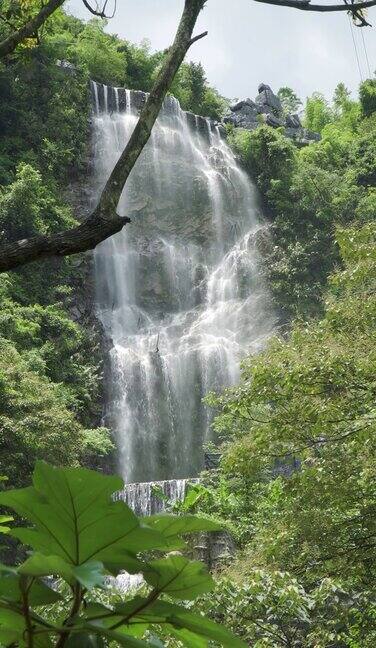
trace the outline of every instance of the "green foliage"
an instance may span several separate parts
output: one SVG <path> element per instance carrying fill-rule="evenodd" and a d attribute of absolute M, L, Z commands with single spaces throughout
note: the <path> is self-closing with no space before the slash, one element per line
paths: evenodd
<path fill-rule="evenodd" d="M 21 163 L 17 169 L 14 182 L 3 189 L 0 195 L 0 243 L 11 241 L 30 236 L 36 233 L 46 234 L 73 226 L 74 220 L 67 206 L 59 204 L 56 198 L 43 183 L 41 173 L 28 164 Z"/>
<path fill-rule="evenodd" d="M 239 129 L 234 129 L 229 136 L 230 143 L 239 155 L 241 160 L 249 171 L 255 177 L 257 184 L 269 207 L 275 210 L 279 208 L 288 209 L 290 205 L 290 197 L 288 191 L 293 171 L 296 165 L 296 149 L 292 142 L 285 137 L 282 132 L 262 125 L 258 130 L 252 132 Z"/>
<path fill-rule="evenodd" d="M 354 179 L 357 184 L 368 188 L 376 186 L 376 170 L 375 166 L 376 154 L 376 139 L 375 135 L 376 129 L 376 123 L 373 119 L 370 124 L 372 128 L 362 135 L 354 142 L 354 146 L 352 152 L 352 161 L 354 165 L 353 174 L 354 172 Z"/>
<path fill-rule="evenodd" d="M 368 117 L 372 115 L 376 110 L 376 79 L 368 79 L 360 85 L 359 95 L 362 112 L 364 117 Z"/>
<path fill-rule="evenodd" d="M 0 337 L 0 398 L 1 406 L 0 429 L 0 444 L 1 472 L 8 476 L 11 484 L 22 484 L 31 472 L 36 458 L 41 456 L 58 464 L 76 463 L 81 453 L 80 442 L 84 433 L 72 413 L 68 411 L 62 388 L 52 385 L 46 378 L 30 370 L 13 345 Z"/>
<path fill-rule="evenodd" d="M 170 89 L 171 93 L 177 97 L 183 109 L 188 110 L 196 114 L 201 114 L 208 117 L 219 120 L 223 115 L 229 103 L 224 98 L 220 96 L 216 90 L 208 85 L 203 66 L 199 63 L 190 62 L 182 64 Z"/>
<path fill-rule="evenodd" d="M 277 93 L 282 105 L 283 110 L 285 114 L 292 114 L 296 113 L 302 104 L 302 102 L 296 94 L 291 88 L 284 86 L 279 89 Z"/>
<path fill-rule="evenodd" d="M 4 39 L 16 30 L 22 27 L 40 11 L 40 3 L 36 0 L 2 0 L 1 9 L 0 36 L 2 40 Z M 27 50 L 36 46 L 37 38 L 35 34 L 22 42 L 20 46 L 21 51 Z"/>
<path fill-rule="evenodd" d="M 349 105 L 351 105 L 350 97 L 351 95 L 350 91 L 346 88 L 345 84 L 340 82 L 335 89 L 333 97 L 333 102 L 336 113 L 340 115 L 347 111 Z"/>
<path fill-rule="evenodd" d="M 228 100 L 221 96 L 216 89 L 209 86 L 206 86 L 202 103 L 200 109 L 200 114 L 201 114 L 215 120 L 221 120 L 228 108 L 229 103 Z"/>
<path fill-rule="evenodd" d="M 1 472 L 9 478 L 11 484 L 20 485 L 26 482 L 36 459 L 41 457 L 60 465 L 78 464 L 80 461 L 94 466 L 99 457 L 106 457 L 114 449 L 107 430 L 103 428 L 85 429 L 85 417 L 74 416 L 74 410 L 81 409 L 76 396 L 61 382 L 54 383 L 48 378 L 45 361 L 38 351 L 20 353 L 11 342 L 0 336 L 0 401 L 1 405 L 0 426 L 0 460 Z M 84 385 L 85 375 L 85 368 L 81 367 L 83 389 L 89 389 Z M 24 320 L 24 334 L 30 327 L 28 321 Z M 75 368 L 70 371 L 74 377 Z M 65 355 L 67 365 L 69 360 Z"/>
<path fill-rule="evenodd" d="M 305 126 L 310 130 L 321 133 L 324 127 L 333 120 L 333 113 L 324 96 L 319 93 L 314 93 L 311 97 L 307 99 L 305 110 Z"/>
<path fill-rule="evenodd" d="M 11 508 L 34 526 L 15 528 L 9 533 L 30 547 L 32 552 L 25 562 L 15 568 L 2 567 L 0 571 L 0 641 L 5 646 L 104 646 L 105 639 L 121 647 L 164 646 L 151 638 L 153 626 L 175 636 L 186 646 L 207 646 L 207 640 L 214 640 L 223 646 L 242 648 L 245 644 L 220 625 L 177 604 L 164 599 L 165 595 L 182 601 L 196 598 L 198 594 L 212 590 L 213 582 L 202 563 L 189 561 L 181 555 L 173 554 L 149 561 L 144 553 L 185 547 L 180 534 L 196 531 L 197 519 L 192 516 L 179 518 L 176 530 L 171 532 L 175 520 L 164 515 L 139 520 L 124 502 L 112 500 L 112 494 L 123 487 L 121 479 L 78 468 L 56 469 L 40 461 L 35 467 L 32 487 L 0 493 L 0 504 Z M 105 587 L 106 574 L 116 576 L 122 570 L 142 573 L 149 588 L 144 597 L 136 596 L 110 606 L 92 602 L 87 592 Z M 50 576 L 60 578 L 70 586 L 71 596 L 65 598 L 42 580 Z M 60 617 L 51 617 L 45 607 L 63 599 L 67 611 Z M 205 524 L 201 519 L 199 526 L 205 530 Z"/>
<path fill-rule="evenodd" d="M 376 509 L 375 472 L 375 421 L 374 340 L 376 332 L 375 180 L 376 134 L 374 115 L 364 118 L 359 103 L 351 101 L 344 85 L 339 83 L 334 95 L 334 111 L 319 96 L 307 102 L 308 127 L 321 130 L 322 141 L 295 151 L 280 132 L 264 127 L 254 132 L 230 131 L 230 141 L 257 182 L 271 224 L 268 235 L 261 233 L 258 246 L 264 258 L 269 286 L 284 315 L 298 313 L 302 318 L 296 322 L 288 339 L 273 339 L 261 355 L 244 360 L 241 384 L 220 394 L 210 394 L 206 402 L 220 412 L 213 422 L 223 454 L 220 470 L 208 486 L 209 494 L 198 502 L 199 509 L 223 519 L 242 549 L 211 597 L 203 599 L 203 608 L 256 647 L 296 645 L 308 648 L 335 646 L 371 648 L 375 641 L 375 513 Z M 308 315 L 319 312 L 323 291 L 328 285 L 328 274 L 337 267 L 336 273 L 331 275 L 322 319 L 303 323 Z"/>
<path fill-rule="evenodd" d="M 292 314 L 307 317 L 321 312 L 322 294 L 328 275 L 340 260 L 334 238 L 336 224 L 348 225 L 356 218 L 364 221 L 374 218 L 375 159 L 376 125 L 374 117 L 362 119 L 359 103 L 350 100 L 346 86 L 338 84 L 334 97 L 335 111 L 331 110 L 321 97 L 308 100 L 306 114 L 313 119 L 317 105 L 328 116 L 321 123 L 321 141 L 299 149 L 285 138 L 282 131 L 263 126 L 252 132 L 235 129 L 229 132 L 229 141 L 245 166 L 253 176 L 260 191 L 264 207 L 271 223 L 268 234 L 259 234 L 259 247 L 264 260 L 265 274 L 272 293 L 283 318 L 290 318 Z M 312 122 L 307 125 L 313 128 L 320 128 Z"/>
<path fill-rule="evenodd" d="M 89 106 L 87 77 L 78 71 L 72 76 L 56 65 L 57 51 L 46 43 L 26 53 L 12 64 L 0 70 L 0 91 L 2 96 L 3 106 L 0 117 L 0 129 L 2 133 L 0 148 L 0 180 L 6 183 L 12 180 L 16 165 L 20 162 L 28 163 L 43 173 L 44 181 L 53 180 L 66 181 L 73 171 L 77 174 L 82 168 L 87 145 Z"/>
<path fill-rule="evenodd" d="M 99 416 L 100 410 L 98 400 L 99 396 L 101 367 L 97 349 L 94 345 L 93 335 L 71 319 L 67 311 L 72 300 L 71 289 L 58 283 L 60 278 L 58 272 L 51 278 L 42 267 L 34 276 L 26 275 L 24 271 L 16 274 L 0 276 L 0 302 L 1 306 L 0 325 L 0 335 L 11 341 L 25 361 L 29 369 L 57 384 L 64 390 L 67 405 L 73 410 L 84 425 L 89 427 Z M 44 304 L 32 303 L 34 299 L 48 303 Z M 34 279 L 35 287 L 30 279 Z M 63 296 L 64 302 L 59 301 Z"/>
<path fill-rule="evenodd" d="M 137 90 L 150 91 L 152 87 L 156 72 L 163 58 L 163 53 L 159 52 L 151 53 L 150 43 L 146 40 L 143 40 L 139 47 L 126 41 L 118 47 L 118 51 L 124 51 L 126 58 L 126 67 L 127 71 L 126 86 Z"/>
<path fill-rule="evenodd" d="M 375 288 L 376 283 L 375 222 L 369 222 L 362 227 L 342 228 L 336 232 L 344 269 L 331 277 L 324 319 L 306 324 L 295 324 L 289 340 L 274 338 L 263 353 L 244 362 L 242 380 L 239 385 L 209 399 L 209 403 L 220 411 L 213 425 L 222 441 L 224 457 L 221 466 L 221 482 L 242 502 L 225 510 L 225 514 L 237 524 L 239 508 L 248 515 L 248 528 L 240 539 L 244 548 L 244 558 L 240 558 L 235 570 L 248 575 L 253 565 L 262 565 L 268 570 L 275 568 L 300 576 L 303 586 L 310 595 L 317 582 L 332 575 L 353 597 L 370 589 L 370 607 L 374 593 L 373 587 L 376 565 L 374 548 L 376 499 L 375 482 L 375 358 L 376 311 Z M 353 619 L 345 624 L 346 633 L 358 622 Z M 344 645 L 372 645 L 370 633 L 366 643 Z"/>
<path fill-rule="evenodd" d="M 84 25 L 75 44 L 67 48 L 66 55 L 69 61 L 85 67 L 90 77 L 96 81 L 110 85 L 117 85 L 121 86 L 125 85 L 127 69 L 127 60 L 124 51 L 119 51 L 121 41 L 114 35 L 109 34 L 105 32 L 106 22 L 98 18 L 94 18 Z"/>
<path fill-rule="evenodd" d="M 223 623 L 255 648 L 275 648 L 298 645 L 302 648 L 326 648 L 333 645 L 370 647 L 375 637 L 372 627 L 372 602 L 366 594 L 358 596 L 344 590 L 341 585 L 331 578 L 324 579 L 308 591 L 290 574 L 285 572 L 254 569 L 240 581 L 224 577 L 220 578 L 213 593 L 202 600 L 201 605 L 202 609 L 218 622 Z M 355 643 L 355 637 L 362 643 Z"/>

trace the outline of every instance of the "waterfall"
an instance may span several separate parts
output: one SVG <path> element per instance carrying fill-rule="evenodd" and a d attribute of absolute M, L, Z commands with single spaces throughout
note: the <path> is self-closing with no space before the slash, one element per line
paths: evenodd
<path fill-rule="evenodd" d="M 116 493 L 114 499 L 123 501 L 139 516 L 148 516 L 164 512 L 166 509 L 166 502 L 168 506 L 177 502 L 183 501 L 188 490 L 189 484 L 198 483 L 199 479 L 174 479 L 155 482 L 140 482 L 127 484 L 123 490 Z M 138 588 L 144 584 L 144 580 L 142 574 L 133 574 L 123 571 L 116 578 L 109 581 L 120 591 L 124 593 Z"/>
<path fill-rule="evenodd" d="M 166 500 L 169 505 L 184 500 L 189 484 L 197 483 L 198 479 L 193 478 L 189 479 L 175 479 L 153 482 L 142 482 L 127 484 L 123 491 L 117 493 L 114 499 L 125 501 L 132 510 L 139 516 L 148 516 L 160 513 L 166 510 Z"/>
<path fill-rule="evenodd" d="M 241 358 L 248 352 L 258 352 L 274 325 L 268 298 L 260 277 L 256 238 L 263 226 L 254 185 L 239 165 L 216 124 L 209 120 L 182 111 L 176 99 L 168 95 L 148 142 L 129 178 L 119 203 L 118 212 L 131 218 L 131 223 L 119 233 L 99 245 L 95 252 L 97 312 L 111 346 L 108 413 L 106 422 L 116 433 L 120 471 L 127 483 L 196 476 L 203 464 L 203 445 L 210 440 L 211 412 L 201 401 L 206 392 L 237 383 Z M 146 97 L 144 93 L 92 83 L 95 183 L 97 197 L 133 130 Z"/>

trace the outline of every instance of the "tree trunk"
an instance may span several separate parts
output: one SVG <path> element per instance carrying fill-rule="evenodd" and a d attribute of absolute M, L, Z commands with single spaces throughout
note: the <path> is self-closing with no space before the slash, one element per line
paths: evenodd
<path fill-rule="evenodd" d="M 0 272 L 7 271 L 36 260 L 54 256 L 64 256 L 93 249 L 97 244 L 121 230 L 130 219 L 118 216 L 116 211 L 121 194 L 128 177 L 149 138 L 167 92 L 191 44 L 206 35 L 206 32 L 192 39 L 192 33 L 199 14 L 206 0 L 186 0 L 174 41 L 167 54 L 158 76 L 130 139 L 112 172 L 103 190 L 97 206 L 91 215 L 81 224 L 69 230 L 48 236 L 35 236 L 4 245 L 0 247 Z"/>
<path fill-rule="evenodd" d="M 50 0 L 47 4 L 43 6 L 39 13 L 22 27 L 16 31 L 0 43 L 0 58 L 4 57 L 12 53 L 20 43 L 26 39 L 35 35 L 39 27 L 44 24 L 51 14 L 55 12 L 66 0 Z"/>

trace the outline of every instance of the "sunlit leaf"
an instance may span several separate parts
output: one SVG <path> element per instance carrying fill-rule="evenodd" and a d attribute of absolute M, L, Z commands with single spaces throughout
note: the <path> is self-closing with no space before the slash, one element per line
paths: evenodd
<path fill-rule="evenodd" d="M 184 599 L 190 599 L 194 598 L 199 594 L 209 591 L 213 588 L 214 582 L 203 563 L 195 561 L 190 561 L 182 556 L 178 555 L 174 555 L 164 559 L 156 560 L 149 563 L 149 571 L 143 573 L 146 581 L 156 589 L 164 592 L 175 598 Z"/>
<path fill-rule="evenodd" d="M 194 515 L 180 515 L 178 516 L 163 514 L 145 518 L 146 523 L 156 529 L 167 538 L 172 538 L 179 535 L 197 532 L 208 531 L 208 532 L 222 530 L 223 526 L 214 521 Z"/>
<path fill-rule="evenodd" d="M 89 635 L 85 633 L 72 634 L 65 644 L 66 648 L 104 648 L 105 644 L 103 638 L 99 636 L 95 635 Z"/>
<path fill-rule="evenodd" d="M 226 648 L 245 648 L 246 644 L 220 625 L 200 615 L 191 612 L 183 607 L 160 600 L 153 603 L 148 604 L 147 599 L 140 597 L 136 597 L 132 601 L 117 605 L 115 610 L 126 619 L 132 614 L 134 615 L 130 623 L 143 621 L 152 624 L 169 624 L 176 630 L 186 630 L 190 633 L 183 633 L 187 641 L 191 639 L 191 644 L 187 643 L 186 645 L 200 648 L 206 644 L 201 642 L 192 643 L 194 639 L 191 635 L 197 635 L 206 639 L 216 641 Z"/>
<path fill-rule="evenodd" d="M 13 521 L 14 518 L 12 516 L 4 515 L 0 515 L 0 533 L 4 533 L 5 534 L 9 533 L 10 529 L 10 527 L 6 525 L 3 524 L 7 522 Z"/>

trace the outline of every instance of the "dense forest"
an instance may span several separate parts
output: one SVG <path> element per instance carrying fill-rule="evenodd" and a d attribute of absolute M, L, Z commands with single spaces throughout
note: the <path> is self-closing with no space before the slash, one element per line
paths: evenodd
<path fill-rule="evenodd" d="M 222 524 L 236 541 L 236 555 L 214 575 L 214 592 L 204 585 L 186 592 L 199 612 L 230 629 L 239 640 L 218 633 L 209 625 L 204 639 L 196 639 L 197 620 L 178 620 L 178 612 L 159 608 L 151 621 L 157 626 L 153 645 L 204 647 L 209 639 L 229 646 L 248 645 L 257 648 L 372 648 L 376 641 L 375 569 L 376 525 L 375 365 L 376 305 L 376 80 L 362 82 L 356 101 L 341 82 L 330 101 L 317 92 L 308 98 L 303 108 L 304 126 L 321 134 L 321 140 L 301 148 L 284 136 L 284 129 L 262 125 L 252 132 L 227 126 L 226 140 L 257 187 L 268 227 L 259 231 L 257 246 L 263 260 L 262 273 L 278 317 L 277 330 L 261 354 L 243 359 L 241 383 L 220 393 L 209 393 L 204 400 L 214 412 L 215 451 L 222 455 L 219 468 L 203 474 L 201 484 L 193 485 L 181 509 L 206 522 L 182 525 L 181 531 L 215 530 Z M 77 302 L 83 302 L 91 267 L 87 255 L 76 256 L 41 262 L 0 275 L 0 470 L 7 488 L 28 486 L 37 458 L 59 467 L 99 469 L 103 473 L 114 473 L 116 449 L 110 430 L 102 425 L 106 384 L 102 330 L 92 312 L 77 313 Z M 167 52 L 153 52 L 147 42 L 137 46 L 106 32 L 106 23 L 95 18 L 85 23 L 59 9 L 44 26 L 37 42 L 27 39 L 14 56 L 0 62 L 0 243 L 73 226 L 77 186 L 87 185 L 86 199 L 90 200 L 90 80 L 148 92 Z M 202 64 L 183 62 L 170 90 L 185 110 L 221 121 L 229 102 L 208 84 Z M 175 536 L 156 526 L 156 532 L 165 532 L 164 543 L 154 535 L 146 542 L 141 530 L 133 545 L 145 550 L 175 549 Z M 49 476 L 40 469 L 33 486 L 48 492 Z M 127 568 L 143 572 L 148 583 L 157 587 L 148 571 L 128 560 Z M 300 105 L 294 93 L 284 87 L 280 98 Z M 97 605 L 117 601 L 118 593 L 104 593 Z M 5 563 L 15 554 L 13 543 L 2 551 Z M 88 490 L 103 487 L 85 472 Z M 68 645 L 108 645 L 119 638 L 108 633 L 105 644 L 72 643 Z M 115 478 L 100 476 L 108 481 L 109 493 L 120 487 Z M 15 511 L 35 523 L 25 504 Z M 43 603 L 55 603 L 48 615 L 52 620 L 60 604 L 46 598 Z M 166 616 L 169 640 L 159 625 Z M 33 644 L 7 642 L 0 633 L 5 646 Z M 0 36 L 7 34 L 7 25 L 1 22 Z M 11 505 L 3 492 L 2 504 Z"/>

